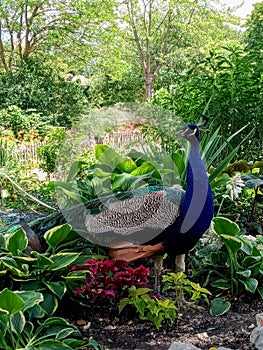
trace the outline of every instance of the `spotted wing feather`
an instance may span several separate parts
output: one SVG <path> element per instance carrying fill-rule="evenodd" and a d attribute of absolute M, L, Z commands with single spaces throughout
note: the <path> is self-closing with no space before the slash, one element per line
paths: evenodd
<path fill-rule="evenodd" d="M 163 230 L 168 226 L 172 224 L 179 215 L 179 207 L 181 196 L 181 194 L 173 197 L 177 200 L 171 200 L 170 195 L 165 191 L 159 191 L 155 192 L 152 192 L 145 195 L 114 202 L 109 204 L 107 208 L 99 214 L 86 216 L 85 225 L 88 232 L 93 234 L 110 232 L 114 232 L 121 235 L 129 235 L 142 230 L 146 228 L 158 230 Z"/>

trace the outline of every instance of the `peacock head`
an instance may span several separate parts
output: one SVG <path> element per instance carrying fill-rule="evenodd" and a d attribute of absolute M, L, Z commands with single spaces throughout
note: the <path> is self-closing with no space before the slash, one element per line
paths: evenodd
<path fill-rule="evenodd" d="M 195 124 L 188 124 L 184 126 L 182 130 L 179 131 L 176 135 L 184 138 L 190 142 L 191 143 L 193 143 L 197 141 L 200 142 L 200 132 L 198 126 Z"/>

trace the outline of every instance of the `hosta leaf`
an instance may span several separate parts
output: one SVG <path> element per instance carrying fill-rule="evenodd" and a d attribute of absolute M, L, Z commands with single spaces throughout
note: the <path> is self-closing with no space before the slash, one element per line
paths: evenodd
<path fill-rule="evenodd" d="M 69 336 L 81 336 L 81 335 L 77 328 L 69 327 L 64 329 L 63 329 L 56 335 L 56 339 L 59 340 L 63 341 L 63 340 Z"/>
<path fill-rule="evenodd" d="M 44 293 L 43 296 L 44 296 L 44 300 L 40 303 L 40 306 L 48 316 L 51 316 L 56 310 L 58 306 L 58 301 L 55 295 L 50 294 L 46 293 Z"/>
<path fill-rule="evenodd" d="M 65 224 L 63 225 L 57 226 L 47 231 L 44 235 L 44 237 L 49 246 L 50 246 L 53 248 L 55 248 L 62 242 L 66 239 L 72 229 L 72 228 L 69 224 Z"/>
<path fill-rule="evenodd" d="M 236 237 L 229 235 L 221 234 L 221 238 L 226 245 L 230 248 L 233 254 L 236 254 L 237 251 L 240 250 L 243 244 L 241 240 L 237 237 Z"/>
<path fill-rule="evenodd" d="M 17 334 L 21 334 L 25 326 L 26 322 L 24 314 L 20 310 L 20 312 L 13 314 L 12 314 L 10 319 L 11 327 L 12 331 Z"/>
<path fill-rule="evenodd" d="M 136 163 L 130 158 L 128 158 L 122 161 L 118 164 L 118 169 L 122 172 L 126 173 L 130 173 L 136 169 L 137 167 Z"/>
<path fill-rule="evenodd" d="M 136 176 L 143 175 L 147 174 L 156 170 L 156 168 L 149 162 L 143 162 L 145 163 L 141 163 L 143 164 L 131 172 L 132 175 Z"/>
<path fill-rule="evenodd" d="M 62 269 L 66 267 L 68 267 L 79 257 L 80 253 L 57 253 L 59 254 L 51 255 L 50 258 L 53 262 L 53 263 L 48 269 L 53 271 L 56 270 Z"/>
<path fill-rule="evenodd" d="M 22 268 L 22 266 L 17 264 L 17 262 L 13 259 L 6 256 L 6 257 L 1 258 L 1 262 L 12 274 L 13 275 L 21 277 L 24 276 L 28 276 L 29 274 L 28 266 L 23 264 L 24 270 L 20 269 Z"/>
<path fill-rule="evenodd" d="M 212 224 L 212 228 L 218 235 L 222 235 L 222 234 L 234 236 L 238 235 L 238 234 L 240 230 L 238 225 L 230 220 L 226 218 L 222 217 L 217 217 L 213 219 Z"/>
<path fill-rule="evenodd" d="M 210 314 L 213 316 L 220 316 L 226 313 L 230 309 L 231 305 L 231 303 L 220 298 L 215 298 L 211 303 L 210 310 Z"/>
<path fill-rule="evenodd" d="M 14 292 L 6 288 L 0 292 L 0 308 L 4 310 L 8 311 L 9 314 L 14 314 L 22 310 L 24 305 L 24 300 Z"/>
<path fill-rule="evenodd" d="M 28 244 L 28 240 L 23 230 L 21 229 L 18 230 L 14 232 L 15 233 L 10 234 L 6 240 L 6 249 L 14 255 L 17 255 L 17 252 L 20 251 L 24 251 L 26 248 Z"/>
<path fill-rule="evenodd" d="M 249 278 L 245 281 L 240 280 L 240 282 L 244 284 L 246 290 L 252 293 L 256 293 L 255 292 L 258 286 L 258 281 L 254 278 L 250 277 L 252 278 Z"/>
<path fill-rule="evenodd" d="M 263 287 L 258 287 L 257 290 L 263 300 Z"/>
<path fill-rule="evenodd" d="M 251 270 L 246 270 L 242 271 L 239 271 L 236 273 L 242 276 L 247 278 L 251 276 Z"/>
<path fill-rule="evenodd" d="M 43 282 L 50 290 L 51 291 L 60 299 L 63 297 L 67 289 L 65 283 L 61 282 L 62 281 L 56 282 L 51 282 L 45 281 Z"/>
<path fill-rule="evenodd" d="M 104 164 L 107 166 L 111 167 L 113 171 L 124 159 L 125 159 L 111 148 L 105 145 L 100 144 L 95 146 L 95 153 L 96 159 L 100 162 L 98 163 Z"/>
<path fill-rule="evenodd" d="M 36 266 L 38 268 L 44 269 L 53 264 L 53 261 L 49 258 L 40 253 L 37 252 L 33 250 L 31 254 L 37 259 Z"/>
<path fill-rule="evenodd" d="M 24 301 L 24 305 L 23 310 L 24 311 L 38 304 L 44 300 L 42 293 L 34 291 L 19 291 L 15 293 L 20 296 Z"/>
<path fill-rule="evenodd" d="M 72 349 L 71 347 L 57 340 L 43 340 L 45 341 L 41 341 L 38 346 L 38 350 L 59 350 L 68 349 Z"/>
<path fill-rule="evenodd" d="M 226 290 L 230 288 L 231 288 L 231 281 L 226 279 L 218 279 L 214 281 L 211 284 L 211 286 L 217 288 L 221 289 Z"/>

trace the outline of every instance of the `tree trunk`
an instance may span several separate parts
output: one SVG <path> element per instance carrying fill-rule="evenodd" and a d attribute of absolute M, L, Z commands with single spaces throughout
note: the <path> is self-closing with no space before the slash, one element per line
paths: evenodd
<path fill-rule="evenodd" d="M 147 101 L 153 97 L 154 89 L 153 91 L 154 79 L 150 76 L 146 77 L 145 78 L 146 82 L 145 93 L 145 97 L 146 101 Z"/>

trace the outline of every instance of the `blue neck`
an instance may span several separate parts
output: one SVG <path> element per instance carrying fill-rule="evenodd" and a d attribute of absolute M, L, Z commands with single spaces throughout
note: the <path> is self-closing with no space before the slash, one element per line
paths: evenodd
<path fill-rule="evenodd" d="M 187 186 L 184 199 L 180 206 L 181 212 L 181 221 L 180 230 L 182 234 L 194 232 L 195 236 L 201 236 L 209 226 L 213 215 L 213 200 L 208 178 L 199 151 L 199 144 L 197 140 L 191 145 L 187 168 L 187 176 L 186 180 Z"/>

